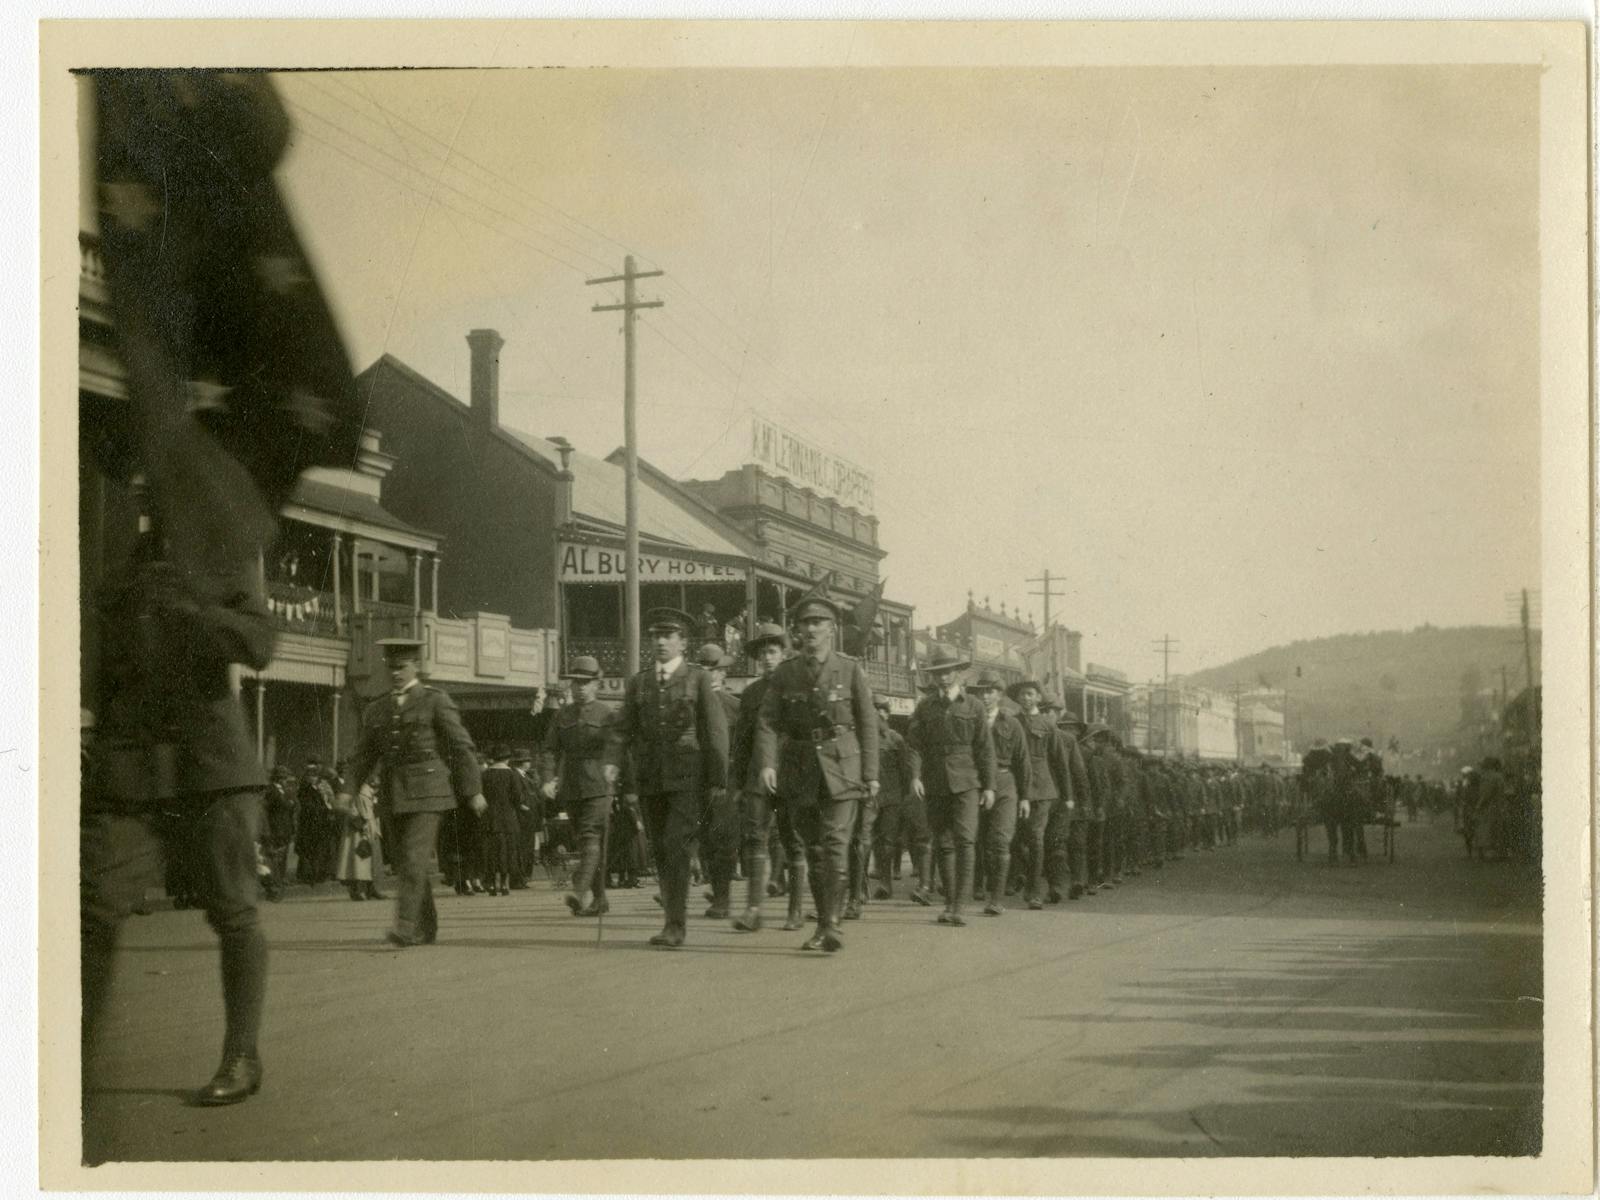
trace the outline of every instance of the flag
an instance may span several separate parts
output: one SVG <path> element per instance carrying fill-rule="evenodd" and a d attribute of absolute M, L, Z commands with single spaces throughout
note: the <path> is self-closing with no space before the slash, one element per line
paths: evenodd
<path fill-rule="evenodd" d="M 117 341 L 129 383 L 126 402 L 80 405 L 89 443 L 100 468 L 115 480 L 144 475 L 154 516 L 176 560 L 271 539 L 273 519 L 305 467 L 354 465 L 363 417 L 351 363 L 272 174 L 291 134 L 287 115 L 265 74 L 194 70 L 120 70 L 94 72 L 97 193 L 100 233 Z"/>
<path fill-rule="evenodd" d="M 885 578 L 845 616 L 844 653 L 865 658 L 877 641 L 876 617 L 886 583 Z"/>

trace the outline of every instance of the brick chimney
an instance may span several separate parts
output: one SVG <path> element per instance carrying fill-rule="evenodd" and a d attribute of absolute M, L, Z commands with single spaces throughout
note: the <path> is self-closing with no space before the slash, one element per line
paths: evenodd
<path fill-rule="evenodd" d="M 1068 662 L 1068 668 L 1081 673 L 1082 669 L 1081 662 L 1081 646 L 1082 636 L 1081 632 L 1068 630 L 1066 634 Z"/>
<path fill-rule="evenodd" d="M 476 420 L 490 428 L 498 427 L 499 380 L 498 359 L 504 341 L 495 329 L 474 329 L 467 335 L 471 356 L 470 395 L 471 409 Z"/>

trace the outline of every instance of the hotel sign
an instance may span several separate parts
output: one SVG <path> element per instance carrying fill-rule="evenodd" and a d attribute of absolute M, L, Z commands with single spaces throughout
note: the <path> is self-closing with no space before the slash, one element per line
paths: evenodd
<path fill-rule="evenodd" d="M 874 512 L 874 476 L 840 457 L 822 449 L 758 415 L 752 415 L 751 462 L 788 478 L 797 484 L 811 488 L 866 513 Z"/>
<path fill-rule="evenodd" d="M 744 582 L 747 568 L 689 556 L 643 553 L 639 556 L 639 578 L 651 582 Z M 626 554 L 620 549 L 565 542 L 559 544 L 559 578 L 562 583 L 624 582 L 626 572 Z"/>

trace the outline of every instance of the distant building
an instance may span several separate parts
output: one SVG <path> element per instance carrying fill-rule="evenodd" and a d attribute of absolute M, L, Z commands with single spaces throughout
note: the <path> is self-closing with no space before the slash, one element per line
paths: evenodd
<path fill-rule="evenodd" d="M 1009 684 L 1020 681 L 1028 676 L 1030 670 L 1021 649 L 1036 637 L 1037 632 L 1032 622 L 1023 620 L 1020 614 L 1006 614 L 1003 606 L 998 612 L 984 605 L 977 604 L 969 593 L 966 610 L 954 619 L 932 631 L 932 639 L 953 646 L 971 657 L 974 671 L 990 668 Z"/>
<path fill-rule="evenodd" d="M 877 518 L 750 462 L 714 480 L 686 480 L 680 487 L 755 541 L 758 556 L 771 568 L 808 579 L 828 579 L 828 594 L 848 612 L 876 593 L 883 577 L 879 571 L 886 554 L 879 544 Z M 913 606 L 884 597 L 877 606 L 874 644 L 863 657 L 873 690 L 889 697 L 894 710 L 908 714 L 914 706 Z M 757 578 L 755 613 L 759 620 L 787 623 L 788 608 L 799 593 L 773 579 Z"/>
<path fill-rule="evenodd" d="M 1128 724 L 1127 700 L 1130 688 L 1125 674 L 1113 668 L 1091 663 L 1084 665 L 1080 662 L 1082 633 L 1051 622 L 1049 627 L 1024 642 L 1020 648 L 1027 673 L 1041 684 L 1046 694 L 1062 703 L 1065 710 L 1091 723 L 1103 723 L 1126 740 Z"/>

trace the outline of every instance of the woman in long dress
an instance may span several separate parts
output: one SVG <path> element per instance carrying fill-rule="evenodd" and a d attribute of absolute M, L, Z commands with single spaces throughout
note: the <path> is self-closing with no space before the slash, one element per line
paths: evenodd
<path fill-rule="evenodd" d="M 364 783 L 352 799 L 352 807 L 344 812 L 336 858 L 335 877 L 345 884 L 353 901 L 384 898 L 377 886 L 379 868 L 382 858 L 380 825 L 377 814 L 375 792 L 370 783 Z"/>

